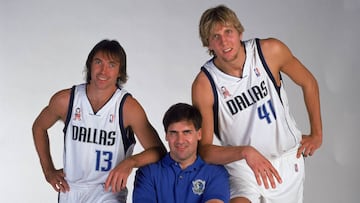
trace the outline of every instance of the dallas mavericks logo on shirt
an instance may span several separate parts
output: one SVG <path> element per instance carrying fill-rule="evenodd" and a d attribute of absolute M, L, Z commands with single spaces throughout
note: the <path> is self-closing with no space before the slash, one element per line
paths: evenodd
<path fill-rule="evenodd" d="M 205 181 L 203 180 L 198 179 L 194 181 L 192 181 L 193 186 L 192 189 L 192 190 L 194 194 L 200 195 L 204 192 L 205 188 Z"/>

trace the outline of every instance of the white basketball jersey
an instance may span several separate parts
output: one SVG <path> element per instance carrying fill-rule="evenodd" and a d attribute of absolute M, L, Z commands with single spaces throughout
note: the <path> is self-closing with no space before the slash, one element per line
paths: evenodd
<path fill-rule="evenodd" d="M 104 183 L 108 175 L 108 172 L 112 169 L 121 161 L 132 154 L 135 141 L 133 133 L 131 129 L 125 129 L 123 125 L 122 114 L 124 101 L 129 94 L 125 89 L 117 89 L 113 96 L 109 100 L 98 112 L 94 112 L 86 94 L 86 84 L 81 84 L 72 88 L 71 97 L 64 129 L 65 137 L 64 164 L 64 171 L 66 175 L 66 180 L 73 185 L 83 185 L 100 184 Z"/>
<path fill-rule="evenodd" d="M 209 79 L 214 93 L 214 130 L 223 146 L 233 146 L 250 145 L 254 147 L 267 157 L 277 157 L 292 148 L 296 147 L 301 139 L 301 132 L 297 129 L 296 124 L 289 112 L 289 107 L 287 97 L 283 85 L 277 86 L 275 81 L 266 63 L 260 48 L 259 39 L 253 39 L 244 42 L 246 57 L 244 65 L 242 78 L 234 77 L 226 74 L 218 69 L 214 64 L 212 59 L 205 64 L 202 69 Z"/>

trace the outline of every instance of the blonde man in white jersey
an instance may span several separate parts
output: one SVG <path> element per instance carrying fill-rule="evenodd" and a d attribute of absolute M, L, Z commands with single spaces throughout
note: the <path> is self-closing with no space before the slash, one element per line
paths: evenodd
<path fill-rule="evenodd" d="M 126 202 L 127 196 L 127 179 L 133 168 L 137 168 L 157 161 L 166 154 L 166 150 L 157 133 L 148 120 L 143 108 L 121 85 L 127 81 L 126 64 L 126 52 L 116 40 L 103 40 L 96 44 L 89 54 L 86 62 L 87 82 L 58 92 L 53 95 L 49 103 L 41 112 L 33 124 L 33 138 L 45 178 L 59 194 L 59 202 L 89 203 L 116 202 Z M 64 132 L 65 138 L 64 155 L 64 169 L 56 169 L 51 158 L 48 134 L 47 130 L 59 120 L 65 123 Z M 134 133 L 145 150 L 135 155 L 132 155 L 135 142 Z"/>
<path fill-rule="evenodd" d="M 304 165 L 303 156 L 311 156 L 322 145 L 322 127 L 320 111 L 319 91 L 316 79 L 296 57 L 294 57 L 286 45 L 277 39 L 254 39 L 242 41 L 243 28 L 235 13 L 225 6 L 221 5 L 207 10 L 202 14 L 199 26 L 200 36 L 203 44 L 214 58 L 206 62 L 192 84 L 192 100 L 194 105 L 198 107 L 203 117 L 202 130 L 202 137 L 199 151 L 204 160 L 213 164 L 224 164 L 229 171 L 231 188 L 231 203 L 258 202 L 286 203 L 303 202 Z M 290 113 L 287 99 L 280 73 L 286 74 L 298 85 L 302 88 L 310 122 L 311 130 L 310 135 L 302 135 Z M 221 146 L 213 145 L 213 139 L 214 134 L 219 138 Z"/>

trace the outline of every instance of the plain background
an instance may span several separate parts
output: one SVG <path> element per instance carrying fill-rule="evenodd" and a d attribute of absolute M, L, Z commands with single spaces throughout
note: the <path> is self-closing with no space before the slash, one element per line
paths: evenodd
<path fill-rule="evenodd" d="M 234 10 L 245 27 L 244 39 L 274 37 L 283 41 L 302 62 L 317 77 L 320 88 L 324 138 L 322 148 L 312 157 L 306 159 L 305 202 L 358 202 L 360 176 L 359 171 L 360 137 L 359 84 L 360 44 L 358 38 L 360 34 L 360 0 L 287 0 L 204 1 L 158 0 L 149 1 L 131 0 L 80 1 L 27 0 L 0 0 L 0 67 L 1 71 L 0 100 L 1 113 L 0 124 L 0 196 L 1 202 L 57 202 L 57 194 L 46 181 L 42 173 L 32 138 L 31 127 L 35 118 L 56 91 L 84 82 L 84 66 L 86 58 L 92 47 L 102 39 L 117 39 L 127 51 L 129 81 L 125 86 L 144 107 L 150 120 L 159 133 L 165 144 L 163 128 L 161 122 L 165 110 L 171 105 L 178 102 L 191 103 L 190 89 L 192 81 L 202 65 L 209 57 L 198 36 L 198 21 L 203 11 L 219 4 L 225 4 Z M 305 133 L 309 133 L 308 119 L 303 101 L 301 90 L 285 77 L 285 87 L 290 98 L 291 109 L 300 129 Z M 62 167 L 62 154 L 63 144 L 62 123 L 57 123 L 50 129 L 51 147 L 56 167 Z M 128 181 L 129 195 L 129 203 L 131 198 L 134 170 Z M 136 152 L 142 149 L 138 144 Z"/>

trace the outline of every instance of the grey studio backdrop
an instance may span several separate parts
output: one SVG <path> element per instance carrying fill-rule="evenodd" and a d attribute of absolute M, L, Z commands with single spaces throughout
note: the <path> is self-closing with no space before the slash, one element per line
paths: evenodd
<path fill-rule="evenodd" d="M 360 118 L 359 103 L 360 44 L 358 38 L 360 31 L 358 20 L 360 16 L 360 0 L 279 0 L 195 1 L 167 0 L 142 1 L 138 0 L 76 1 L 56 1 L 50 0 L 36 1 L 0 0 L 0 66 L 1 70 L 0 101 L 1 112 L 0 125 L 0 182 L 0 202 L 57 202 L 57 194 L 44 178 L 32 139 L 31 127 L 34 119 L 56 91 L 84 82 L 84 64 L 90 49 L 99 41 L 106 38 L 119 40 L 127 52 L 129 81 L 125 86 L 143 106 L 150 120 L 166 145 L 161 119 L 166 109 L 177 101 L 191 103 L 190 89 L 192 81 L 202 65 L 209 57 L 198 36 L 198 24 L 201 13 L 207 8 L 224 3 L 235 11 L 245 27 L 244 39 L 272 37 L 278 38 L 287 44 L 292 51 L 313 73 L 318 80 L 320 88 L 324 139 L 322 148 L 312 157 L 306 159 L 305 203 L 322 202 L 357 202 L 359 177 L 359 123 Z M 305 133 L 309 132 L 308 120 L 300 89 L 285 76 L 285 87 L 290 98 L 291 109 L 301 130 Z M 62 167 L 63 136 L 62 132 L 63 124 L 58 122 L 50 130 L 51 149 L 56 167 Z M 129 197 L 127 202 L 132 202 L 132 192 L 135 169 L 128 181 Z M 135 153 L 143 149 L 138 144 Z"/>

